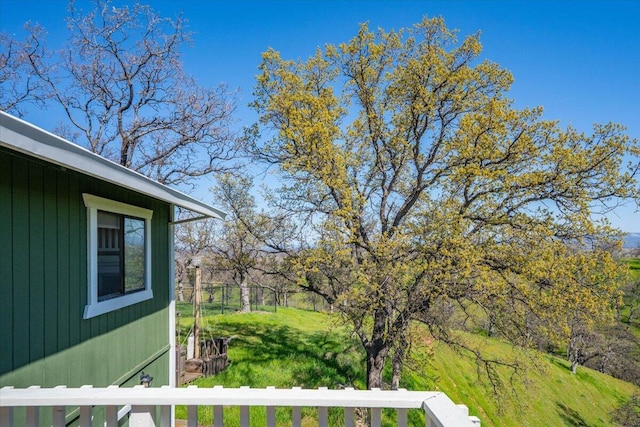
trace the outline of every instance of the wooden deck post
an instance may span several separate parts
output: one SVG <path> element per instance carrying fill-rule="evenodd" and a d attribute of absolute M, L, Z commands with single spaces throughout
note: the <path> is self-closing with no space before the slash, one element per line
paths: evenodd
<path fill-rule="evenodd" d="M 198 261 L 198 263 L 195 266 L 194 303 L 194 347 L 194 358 L 196 359 L 200 358 L 200 340 L 199 336 L 200 332 L 200 318 L 201 310 L 200 312 L 201 298 L 201 269 Z"/>

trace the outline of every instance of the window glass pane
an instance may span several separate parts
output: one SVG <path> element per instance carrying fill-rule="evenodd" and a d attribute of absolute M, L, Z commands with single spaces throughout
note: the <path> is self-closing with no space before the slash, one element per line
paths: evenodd
<path fill-rule="evenodd" d="M 122 260 L 123 252 L 120 225 L 120 215 L 98 211 L 98 253 L 97 255 L 98 301 L 105 300 L 117 296 L 122 295 Z"/>
<path fill-rule="evenodd" d="M 152 274 L 149 268 L 151 261 L 150 257 L 152 250 L 150 246 L 151 232 L 150 226 L 153 218 L 152 210 L 84 193 L 82 195 L 87 211 L 87 219 L 90 229 L 87 237 L 88 251 L 88 277 L 87 302 L 82 319 L 89 319 L 125 307 L 152 299 L 153 295 L 151 283 Z"/>
<path fill-rule="evenodd" d="M 127 293 L 145 288 L 144 276 L 145 258 L 144 250 L 145 238 L 145 224 L 144 220 L 128 217 L 124 217 L 124 244 L 125 248 L 124 265 L 124 292 Z"/>

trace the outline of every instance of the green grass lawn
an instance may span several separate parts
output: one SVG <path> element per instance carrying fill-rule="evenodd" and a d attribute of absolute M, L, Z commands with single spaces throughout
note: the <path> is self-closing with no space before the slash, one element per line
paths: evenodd
<path fill-rule="evenodd" d="M 402 387 L 412 390 L 442 390 L 455 402 L 467 404 L 471 414 L 480 417 L 483 426 L 610 426 L 609 413 L 638 390 L 632 385 L 580 366 L 576 375 L 571 374 L 568 363 L 552 356 L 540 354 L 528 358 L 505 343 L 467 334 L 466 339 L 485 346 L 488 352 L 504 358 L 526 361 L 529 366 L 526 378 L 519 378 L 497 396 L 488 385 L 478 379 L 477 367 L 474 361 L 442 345 L 425 343 L 416 346 L 415 356 L 404 373 Z M 289 388 L 295 386 L 306 388 L 328 387 L 339 388 L 346 385 L 364 389 L 364 359 L 358 342 L 349 335 L 336 316 L 309 311 L 279 307 L 276 313 L 231 314 L 206 316 L 203 325 L 211 336 L 233 336 L 229 349 L 230 367 L 218 376 L 196 380 L 194 384 L 200 387 L 211 387 L 215 385 Z M 252 425 L 265 425 L 264 408 L 253 408 L 251 415 Z M 212 408 L 202 407 L 198 416 L 202 425 L 212 425 Z M 290 425 L 290 411 L 284 408 L 277 411 L 278 425 Z M 186 336 L 190 305 L 178 307 L 184 323 L 181 335 Z M 303 410 L 303 425 L 316 425 L 314 410 Z M 237 409 L 225 410 L 226 425 L 237 425 Z M 330 424 L 336 426 L 342 423 L 341 410 L 330 412 Z M 410 414 L 411 425 L 425 425 L 419 410 Z M 392 425 L 394 413 L 385 413 L 385 425 Z M 186 409 L 177 408 L 177 418 L 186 418 Z M 508 382 L 508 371 L 503 371 L 503 379 Z"/>
<path fill-rule="evenodd" d="M 624 262 L 628 264 L 630 270 L 634 273 L 637 275 L 640 274 L 640 258 L 628 258 L 621 260 Z"/>

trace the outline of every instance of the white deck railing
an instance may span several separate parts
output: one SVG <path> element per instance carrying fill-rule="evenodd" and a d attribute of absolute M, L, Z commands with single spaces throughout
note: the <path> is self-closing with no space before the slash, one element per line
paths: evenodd
<path fill-rule="evenodd" d="M 370 408 L 369 421 L 371 426 L 381 426 L 381 409 L 386 408 L 396 409 L 398 426 L 407 426 L 407 411 L 412 408 L 425 410 L 426 427 L 477 427 L 481 424 L 477 417 L 469 417 L 467 408 L 462 405 L 456 405 L 442 392 L 359 390 L 349 389 L 339 390 L 317 389 L 280 389 L 224 388 L 219 386 L 212 388 L 199 388 L 192 386 L 185 388 L 144 388 L 140 386 L 129 388 L 110 387 L 100 388 L 85 386 L 78 388 L 67 388 L 62 386 L 53 388 L 32 387 L 21 389 L 6 387 L 0 389 L 0 426 L 13 426 L 15 408 L 24 408 L 26 427 L 38 426 L 40 410 L 52 411 L 53 427 L 65 426 L 66 407 L 79 407 L 80 427 L 92 426 L 92 411 L 95 406 L 105 407 L 106 427 L 116 427 L 122 414 L 128 411 L 129 425 L 139 427 L 173 427 L 171 405 L 186 405 L 188 409 L 187 426 L 197 427 L 197 412 L 199 406 L 213 406 L 214 427 L 223 427 L 223 407 L 240 406 L 240 426 L 249 426 L 249 407 L 266 407 L 267 426 L 275 426 L 275 407 L 292 407 L 292 426 L 301 426 L 301 407 L 317 407 L 319 426 L 328 426 L 328 408 L 344 408 L 345 426 L 355 426 L 355 408 Z"/>

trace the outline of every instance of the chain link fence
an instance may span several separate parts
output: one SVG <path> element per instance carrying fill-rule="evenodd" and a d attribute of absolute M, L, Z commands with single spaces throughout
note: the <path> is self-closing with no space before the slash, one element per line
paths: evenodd
<path fill-rule="evenodd" d="M 317 311 L 327 311 L 331 309 L 322 297 L 312 293 L 288 290 L 284 291 L 255 285 L 249 285 L 249 299 L 251 311 L 277 312 L 277 308 L 282 306 Z M 202 286 L 201 309 L 202 314 L 223 314 L 242 310 L 240 288 L 234 284 L 227 284 L 204 282 Z M 189 283 L 178 283 L 175 287 L 175 299 L 179 302 L 193 302 L 193 293 L 194 287 Z"/>

